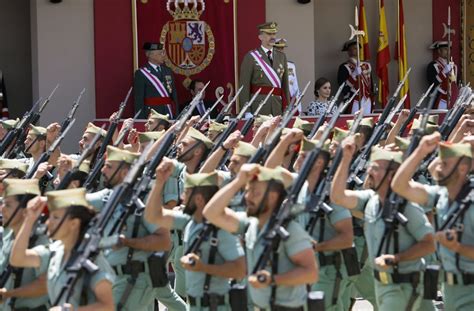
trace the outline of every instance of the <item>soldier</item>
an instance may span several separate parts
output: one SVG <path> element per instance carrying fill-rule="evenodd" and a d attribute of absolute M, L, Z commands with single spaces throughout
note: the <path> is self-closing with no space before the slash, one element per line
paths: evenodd
<path fill-rule="evenodd" d="M 434 84 L 433 91 L 437 89 L 437 86 L 439 92 L 437 96 L 437 100 L 433 108 L 442 109 L 447 109 L 452 107 L 452 102 L 447 103 L 448 97 L 448 92 L 453 92 L 457 85 L 458 68 L 453 61 L 448 59 L 449 51 L 450 47 L 448 41 L 435 41 L 430 47 L 431 50 L 435 50 L 437 55 L 436 59 L 428 64 L 427 69 L 427 80 L 429 85 Z"/>
<path fill-rule="evenodd" d="M 219 137 L 225 130 L 228 127 L 224 124 L 222 124 L 211 120 L 209 124 L 209 127 L 207 132 L 207 136 L 210 140 L 216 142 Z"/>
<path fill-rule="evenodd" d="M 300 93 L 296 70 L 296 66 L 294 62 L 289 60 L 288 59 L 287 65 L 288 63 L 288 76 L 289 86 L 290 98 L 289 102 L 293 102 Z M 280 39 L 276 39 L 274 46 L 275 49 L 280 51 L 284 53 L 285 48 L 288 47 L 287 42 L 287 40 L 283 38 L 278 38 Z M 302 112 L 302 108 L 300 103 L 299 110 L 300 115 Z"/>
<path fill-rule="evenodd" d="M 0 120 L 0 142 L 4 138 L 8 131 L 14 128 L 15 128 L 19 121 L 19 119 L 14 120 L 10 119 L 8 120 Z"/>
<path fill-rule="evenodd" d="M 4 197 L 1 205 L 5 230 L 1 251 L 0 262 L 0 269 L 2 272 L 2 281 L 7 274 L 7 270 L 13 268 L 9 264 L 9 259 L 15 238 L 19 233 L 21 227 L 25 219 L 25 213 L 26 203 L 31 199 L 40 194 L 40 190 L 36 179 L 23 180 L 19 179 L 3 179 Z M 0 293 L 0 310 L 48 310 L 48 299 L 46 289 L 46 278 L 44 274 L 40 273 L 38 269 L 24 268 L 26 269 L 15 269 L 8 278 L 5 278 L 5 283 L 1 284 Z M 44 234 L 34 234 L 29 241 L 30 248 L 40 245 L 48 246 L 49 242 L 48 237 Z"/>
<path fill-rule="evenodd" d="M 47 192 L 47 198 L 37 197 L 28 202 L 26 217 L 21 229 L 13 245 L 10 262 L 13 266 L 35 268 L 41 273 L 47 273 L 47 286 L 49 299 L 53 304 L 58 299 L 63 288 L 68 280 L 67 270 L 68 266 L 68 261 L 75 252 L 87 228 L 95 213 L 85 199 L 85 188 Z M 94 307 L 98 310 L 114 310 L 112 287 L 114 279 L 114 274 L 104 257 L 100 253 L 93 263 L 99 267 L 96 272 L 88 272 L 75 284 L 67 304 L 64 294 L 56 307 L 49 310 L 61 310 L 65 307 L 77 309 L 80 305 Z M 47 205 L 49 210 L 48 233 L 49 237 L 55 240 L 49 247 L 41 245 L 29 249 L 28 244 L 29 238 L 37 220 Z"/>
<path fill-rule="evenodd" d="M 138 69 L 135 73 L 134 83 L 135 105 L 135 113 L 142 109 L 139 118 L 146 118 L 148 111 L 147 109 L 151 107 L 162 114 L 168 114 L 172 119 L 178 114 L 178 101 L 176 88 L 173 73 L 164 63 L 166 57 L 166 53 L 162 43 L 150 43 L 146 42 L 143 47 L 147 57 L 147 62 L 144 67 Z"/>
<path fill-rule="evenodd" d="M 390 195 L 390 183 L 402 160 L 402 153 L 385 150 L 378 147 L 373 146 L 365 184 L 367 190 L 347 190 L 346 184 L 350 164 L 356 149 L 355 137 L 351 136 L 346 138 L 342 143 L 343 153 L 341 162 L 336 172 L 331 189 L 331 202 L 340 206 L 363 213 L 364 223 L 364 233 L 367 243 L 368 259 L 374 269 L 375 285 L 375 291 L 379 310 L 417 310 L 421 301 L 423 290 L 421 271 L 424 267 L 423 256 L 435 252 L 433 229 L 420 206 L 402 206 L 400 211 L 409 221 L 401 224 L 392 219 L 391 222 L 387 220 L 392 213 L 388 199 Z"/>
<path fill-rule="evenodd" d="M 150 132 L 157 131 L 167 130 L 170 126 L 171 125 L 168 113 L 164 115 L 159 113 L 155 110 L 150 108 L 150 112 L 148 116 L 148 119 L 145 125 L 145 130 Z"/>
<path fill-rule="evenodd" d="M 242 106 L 249 101 L 253 94 L 259 89 L 262 89 L 257 99 L 253 104 L 250 111 L 254 112 L 260 103 L 273 88 L 272 96 L 260 111 L 261 114 L 281 115 L 283 110 L 289 102 L 290 97 L 288 79 L 288 66 L 285 54 L 273 48 L 276 39 L 275 36 L 278 31 L 276 22 L 270 22 L 258 26 L 259 36 L 261 43 L 260 47 L 247 53 L 241 65 L 240 83 L 243 87 L 240 97 L 240 105 Z"/>
<path fill-rule="evenodd" d="M 204 216 L 213 224 L 231 233 L 245 234 L 245 243 L 247 259 L 249 291 L 253 304 L 260 310 L 303 310 L 306 303 L 306 284 L 312 284 L 318 280 L 318 271 L 309 236 L 299 224 L 294 221 L 290 221 L 286 228 L 289 234 L 289 239 L 281 241 L 277 252 L 272 255 L 272 267 L 267 267 L 253 275 L 253 270 L 259 257 L 263 251 L 265 242 L 262 235 L 272 215 L 282 202 L 286 195 L 286 188 L 292 183 L 292 177 L 289 172 L 280 167 L 272 169 L 253 164 L 245 164 L 241 168 L 235 179 L 219 190 L 207 204 L 204 210 Z M 247 207 L 247 214 L 235 212 L 227 207 L 230 201 L 242 187 L 246 187 L 245 199 Z"/>
<path fill-rule="evenodd" d="M 373 94 L 373 87 L 371 73 L 372 69 L 370 63 L 366 62 L 360 62 L 357 58 L 357 41 L 354 39 L 344 43 L 342 51 L 348 53 L 349 59 L 340 65 L 338 70 L 337 79 L 340 86 L 345 81 L 346 85 L 341 95 L 344 100 L 349 99 L 356 90 L 360 88 L 358 96 L 354 100 L 350 111 L 353 115 L 357 111 L 361 110 L 364 115 L 372 112 L 372 102 L 371 98 Z"/>
<path fill-rule="evenodd" d="M 472 204 L 472 184 L 470 173 L 472 169 L 472 145 L 467 143 L 456 143 L 452 144 L 440 142 L 440 133 L 433 133 L 422 138 L 418 147 L 403 163 L 392 182 L 392 189 L 408 200 L 433 211 L 436 234 L 436 239 L 438 243 L 438 257 L 441 262 L 443 274 L 443 285 L 444 309 L 449 310 L 469 310 L 474 302 L 472 291 L 474 287 L 474 239 L 473 228 L 474 210 L 469 208 Z M 438 158 L 434 160 L 433 176 L 438 185 L 423 185 L 411 179 L 422 160 L 439 147 Z"/>
<path fill-rule="evenodd" d="M 154 274 L 151 269 L 161 269 L 165 267 L 150 266 L 149 259 L 153 252 L 166 251 L 170 249 L 171 243 L 169 233 L 165 228 L 160 228 L 145 221 L 140 214 L 135 213 L 126 218 L 125 224 L 121 231 L 112 233 L 119 235 L 119 243 L 111 250 L 105 251 L 105 257 L 117 274 L 113 287 L 114 299 L 119 310 L 145 310 L 154 303 L 154 298 L 158 298 L 165 305 L 174 310 L 185 310 L 184 302 L 180 299 L 165 280 L 157 280 L 150 278 Z M 131 165 L 139 155 L 108 145 L 107 152 L 107 159 L 102 169 L 107 189 L 87 195 L 88 202 L 100 212 L 112 193 L 112 188 L 122 183 Z M 115 212 L 104 231 L 109 234 L 121 220 L 125 207 L 121 205 Z M 154 286 L 155 282 L 162 283 L 161 286 Z"/>
<path fill-rule="evenodd" d="M 239 279 L 245 276 L 246 269 L 244 251 L 237 236 L 232 235 L 225 231 L 214 227 L 206 238 L 202 242 L 197 252 L 186 253 L 180 258 L 180 262 L 186 271 L 185 278 L 187 299 L 191 310 L 230 310 L 229 299 L 229 279 Z M 171 175 L 175 168 L 172 160 L 163 160 L 156 170 L 156 182 L 148 199 L 145 214 L 146 219 L 163 227 L 183 231 L 183 237 L 184 249 L 189 250 L 192 245 L 198 241 L 208 225 L 203 218 L 202 211 L 209 200 L 218 191 L 218 173 L 200 173 L 187 175 L 184 186 L 184 200 L 186 204 L 183 211 L 163 209 L 162 194 L 164 183 Z"/>

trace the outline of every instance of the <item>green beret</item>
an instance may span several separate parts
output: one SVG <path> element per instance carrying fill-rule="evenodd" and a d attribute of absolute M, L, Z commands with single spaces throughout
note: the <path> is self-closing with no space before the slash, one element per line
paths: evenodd
<path fill-rule="evenodd" d="M 224 132 L 224 131 L 227 127 L 226 125 L 213 121 L 211 121 L 209 127 L 208 131 L 212 131 L 219 132 L 219 133 Z"/>
<path fill-rule="evenodd" d="M 300 148 L 300 153 L 308 151 L 310 151 L 316 148 L 316 145 L 320 142 L 317 140 L 310 140 L 305 137 L 302 138 Z M 322 150 L 328 152 L 329 152 L 330 141 L 328 138 L 323 145 Z"/>
<path fill-rule="evenodd" d="M 339 142 L 339 143 L 345 138 L 349 135 L 350 131 L 339 128 L 340 127 L 335 127 L 333 130 L 333 141 Z"/>
<path fill-rule="evenodd" d="M 403 151 L 408 149 L 410 142 L 410 140 L 409 139 L 398 136 L 396 136 L 395 139 L 395 144 L 398 148 L 399 150 L 403 150 Z"/>
<path fill-rule="evenodd" d="M 210 173 L 206 173 L 186 174 L 186 176 L 184 186 L 185 189 L 188 189 L 196 187 L 209 186 L 218 186 L 218 174 L 217 172 L 214 172 Z"/>
<path fill-rule="evenodd" d="M 13 128 L 18 124 L 19 120 L 18 118 L 14 120 L 13 119 L 5 120 L 0 120 L 0 123 L 4 129 L 8 130 Z"/>
<path fill-rule="evenodd" d="M 40 192 L 39 184 L 37 179 L 10 179 L 8 178 L 3 180 L 4 190 L 4 196 L 7 197 L 17 195 L 41 195 L 41 190 Z"/>
<path fill-rule="evenodd" d="M 154 109 L 150 109 L 149 117 L 147 118 L 163 120 L 169 122 L 169 118 L 168 114 L 164 115 L 159 113 L 155 110 Z"/>
<path fill-rule="evenodd" d="M 194 139 L 203 143 L 206 147 L 206 148 L 211 149 L 213 145 L 213 142 L 207 137 L 199 131 L 192 127 L 188 129 L 188 131 L 186 136 L 190 137 Z"/>
<path fill-rule="evenodd" d="M 26 163 L 16 159 L 0 159 L 0 169 L 9 169 L 11 170 L 16 169 L 22 171 L 26 173 L 29 165 Z"/>
<path fill-rule="evenodd" d="M 439 155 L 440 159 L 445 159 L 455 157 L 460 157 L 464 156 L 467 157 L 472 158 L 472 155 L 471 144 L 467 143 L 454 143 L 443 142 L 439 143 Z"/>
<path fill-rule="evenodd" d="M 257 180 L 260 181 L 267 181 L 265 182 L 274 181 L 280 183 L 286 188 L 287 188 L 292 185 L 293 179 L 291 173 L 282 167 L 280 166 L 275 167 L 277 168 L 271 168 L 260 166 L 258 175 L 257 176 Z"/>
<path fill-rule="evenodd" d="M 165 132 L 165 130 L 161 130 L 163 131 L 144 132 L 142 132 L 138 133 L 139 142 L 142 143 L 148 142 L 150 141 L 159 139 Z"/>
<path fill-rule="evenodd" d="M 140 155 L 139 153 L 135 153 L 115 147 L 109 145 L 108 147 L 107 145 L 107 158 L 106 156 L 107 161 L 122 161 L 128 164 L 133 164 L 133 163 Z"/>
<path fill-rule="evenodd" d="M 255 154 L 257 150 L 254 146 L 248 143 L 240 141 L 235 149 L 234 148 L 233 154 L 236 155 L 245 157 L 249 157 L 249 158 Z"/>
<path fill-rule="evenodd" d="M 403 153 L 401 152 L 391 151 L 375 146 L 373 146 L 371 151 L 370 160 L 372 162 L 379 160 L 393 161 L 400 164 L 403 162 Z"/>
<path fill-rule="evenodd" d="M 105 130 L 97 126 L 90 122 L 89 122 L 85 131 L 85 133 L 89 133 L 95 135 L 99 133 L 103 137 L 105 137 L 107 133 Z"/>
<path fill-rule="evenodd" d="M 64 190 L 50 191 L 46 193 L 48 204 L 48 209 L 51 211 L 67 208 L 71 206 L 81 206 L 91 208 L 86 198 L 86 188 L 78 188 L 76 189 L 68 189 Z"/>
<path fill-rule="evenodd" d="M 30 125 L 30 128 L 29 133 L 36 136 L 46 136 L 47 130 L 47 129 L 43 127 Z"/>

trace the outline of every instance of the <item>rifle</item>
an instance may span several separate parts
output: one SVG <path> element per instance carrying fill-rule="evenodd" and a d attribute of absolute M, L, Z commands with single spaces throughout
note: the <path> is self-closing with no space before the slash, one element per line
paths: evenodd
<path fill-rule="evenodd" d="M 118 147 L 123 141 L 125 139 L 125 135 L 130 131 L 133 125 L 132 126 L 128 126 L 124 128 L 122 128 L 120 133 L 116 140 L 113 144 L 114 147 Z M 141 109 L 134 115 L 133 120 L 136 120 L 141 113 Z"/>
<path fill-rule="evenodd" d="M 31 124 L 32 124 L 36 125 L 39 120 L 40 115 L 49 103 L 52 97 L 55 93 L 59 86 L 59 84 L 57 84 L 50 94 L 41 105 L 39 108 L 38 113 L 34 112 L 33 115 L 31 122 Z"/>
<path fill-rule="evenodd" d="M 123 202 L 131 195 L 133 187 L 142 171 L 146 161 L 148 150 L 152 147 L 149 144 L 146 149 L 136 161 L 129 171 L 123 182 L 114 188 L 114 190 L 109 199 L 105 204 L 104 209 L 92 221 L 75 252 L 65 267 L 67 280 L 61 289 L 53 304 L 55 307 L 64 303 L 68 303 L 71 297 L 74 292 L 74 288 L 77 282 L 84 273 L 96 273 L 99 269 L 94 261 L 100 251 L 99 245 L 107 225 L 119 204 Z"/>
<path fill-rule="evenodd" d="M 422 95 L 415 106 L 410 111 L 409 115 L 407 119 L 402 125 L 399 131 L 398 136 L 402 136 L 405 131 L 414 118 L 416 114 L 421 108 L 425 99 L 430 93 L 434 85 L 432 83 L 425 93 L 422 94 Z"/>
<path fill-rule="evenodd" d="M 386 114 L 386 116 L 381 124 L 381 119 L 379 119 L 371 136 L 368 141 L 362 149 L 360 153 L 352 164 L 350 169 L 351 173 L 348 179 L 348 183 L 350 183 L 352 187 L 354 183 L 360 186 L 363 183 L 360 177 L 370 156 L 372 146 L 378 143 L 383 134 L 388 126 L 395 115 L 401 108 L 408 94 L 405 94 L 394 109 L 391 109 L 390 113 L 385 113 L 390 106 L 388 104 L 382 115 Z"/>
<path fill-rule="evenodd" d="M 473 91 L 467 86 L 465 86 L 460 89 L 458 97 L 455 102 L 453 106 L 447 113 L 441 125 L 440 124 L 439 132 L 444 134 L 447 130 L 447 128 L 452 121 L 454 114 L 456 114 L 462 104 L 467 96 L 467 94 L 469 94 Z"/>
<path fill-rule="evenodd" d="M 76 112 L 79 106 L 80 101 L 85 91 L 85 87 L 80 93 L 76 100 L 73 104 L 71 109 L 68 114 L 66 118 L 61 125 L 61 129 L 63 129 L 67 128 L 69 124 L 73 119 Z"/>
<path fill-rule="evenodd" d="M 470 93 L 469 96 L 468 100 L 459 104 L 457 109 L 451 113 L 446 121 L 446 123 L 442 122 L 445 126 L 442 128 L 440 128 L 440 132 L 443 140 L 448 140 L 449 136 L 458 123 L 462 116 L 470 105 L 472 100 L 474 99 L 474 94 Z"/>
<path fill-rule="evenodd" d="M 115 132 L 122 114 L 125 108 L 131 93 L 133 87 L 131 87 L 128 92 L 124 101 L 120 103 L 119 109 L 115 117 L 110 124 L 105 137 L 98 152 L 96 157 L 96 161 L 89 175 L 84 183 L 84 186 L 89 192 L 97 187 L 97 182 L 100 176 L 100 172 L 104 164 L 105 160 L 105 153 L 108 145 L 112 142 L 113 136 Z"/>
<path fill-rule="evenodd" d="M 291 112 L 295 106 L 299 105 L 310 84 L 311 84 L 311 81 L 308 81 L 303 90 L 303 91 L 298 94 L 293 103 L 293 104 L 290 103 L 286 108 L 282 115 L 283 117 L 284 118 L 287 114 Z"/>
<path fill-rule="evenodd" d="M 204 114 L 199 120 L 193 127 L 197 129 L 199 129 L 206 120 L 210 114 L 217 106 L 220 102 L 224 96 L 225 95 L 221 95 L 210 108 L 208 108 Z"/>
<path fill-rule="evenodd" d="M 222 123 L 226 114 L 229 112 L 234 103 L 235 103 L 243 88 L 243 84 L 238 90 L 237 92 L 231 101 L 220 111 L 215 120 L 215 122 Z"/>
<path fill-rule="evenodd" d="M 41 163 L 47 162 L 52 154 L 60 144 L 74 124 L 75 120 L 76 119 L 73 119 L 60 135 L 59 135 L 48 149 L 47 151 L 43 152 L 39 158 L 34 164 L 31 168 L 29 168 L 28 172 L 25 176 L 24 179 L 31 179 Z"/>
<path fill-rule="evenodd" d="M 93 152 L 93 149 L 95 145 L 101 137 L 100 132 L 98 132 L 94 137 L 90 144 L 88 144 L 81 154 L 75 165 L 72 169 L 68 171 L 61 181 L 60 183 L 55 190 L 62 190 L 68 188 L 68 187 L 72 180 L 73 174 L 77 172 L 78 171 L 80 166 L 85 159 Z M 101 129 L 104 129 L 105 125 L 102 125 Z"/>
<path fill-rule="evenodd" d="M 292 185 L 285 199 L 280 207 L 275 211 L 270 220 L 266 232 L 263 233 L 263 240 L 264 248 L 256 264 L 253 269 L 253 275 L 265 268 L 272 254 L 277 251 L 279 244 L 281 240 L 285 241 L 289 238 L 289 234 L 285 228 L 291 219 L 291 209 L 298 201 L 298 197 L 302 187 L 311 171 L 312 167 L 322 150 L 325 141 L 328 137 L 337 120 L 338 117 L 347 106 L 348 105 L 343 105 L 332 117 L 328 126 L 323 133 L 315 148 L 306 156 L 299 173 Z M 265 279 L 264 275 L 259 275 L 258 280 L 263 283 Z"/>
<path fill-rule="evenodd" d="M 340 85 L 335 95 L 330 102 L 327 109 L 324 112 L 320 117 L 313 127 L 308 137 L 309 138 L 313 137 L 316 133 L 317 131 L 322 125 L 326 119 L 327 115 L 332 111 L 334 106 L 335 106 L 337 101 L 339 98 L 342 91 L 345 86 L 345 82 Z M 360 92 L 359 91 L 358 89 L 356 93 Z"/>

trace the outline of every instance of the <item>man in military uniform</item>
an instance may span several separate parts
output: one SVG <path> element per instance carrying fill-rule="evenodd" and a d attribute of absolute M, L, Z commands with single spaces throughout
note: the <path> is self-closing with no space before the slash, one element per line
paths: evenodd
<path fill-rule="evenodd" d="M 344 100 L 349 99 L 356 91 L 360 87 L 359 93 L 354 100 L 350 112 L 352 113 L 361 110 L 364 115 L 372 112 L 372 108 L 373 84 L 371 75 L 372 71 L 370 63 L 366 62 L 359 62 L 357 58 L 357 41 L 354 39 L 344 43 L 342 50 L 343 52 L 347 52 L 349 59 L 339 66 L 337 77 L 338 83 L 340 85 L 345 82 L 346 84 L 341 95 Z"/>
<path fill-rule="evenodd" d="M 146 64 L 135 72 L 134 84 L 135 104 L 135 113 L 142 109 L 139 118 L 146 118 L 148 114 L 148 108 L 152 108 L 162 114 L 168 114 L 173 119 L 177 116 L 178 110 L 178 101 L 175 83 L 173 73 L 164 63 L 166 57 L 166 53 L 161 43 L 145 43 L 143 47 L 145 51 L 148 60 Z"/>
<path fill-rule="evenodd" d="M 369 262 L 374 269 L 375 287 L 378 309 L 383 310 L 417 310 L 421 301 L 423 290 L 421 270 L 425 269 L 423 257 L 435 251 L 433 229 L 420 206 L 410 204 L 400 207 L 399 211 L 408 219 L 408 223 L 397 223 L 397 219 L 387 222 L 388 216 L 392 214 L 391 205 L 388 200 L 391 192 L 390 185 L 392 178 L 402 161 L 402 153 L 390 151 L 377 147 L 372 147 L 365 185 L 367 189 L 363 190 L 347 190 L 346 185 L 350 165 L 356 148 L 355 136 L 351 136 L 342 141 L 342 160 L 335 174 L 331 189 L 331 202 L 341 206 L 364 214 L 364 234 L 366 238 Z"/>
<path fill-rule="evenodd" d="M 241 65 L 240 78 L 240 84 L 243 88 L 240 97 L 240 105 L 241 107 L 247 103 L 255 92 L 261 89 L 260 94 L 251 107 L 250 112 L 254 112 L 269 92 L 273 89 L 272 95 L 266 104 L 260 111 L 261 114 L 281 115 L 283 110 L 289 103 L 290 98 L 288 78 L 288 67 L 286 55 L 274 48 L 276 37 L 278 31 L 276 22 L 270 22 L 258 26 L 259 36 L 261 43 L 260 47 L 247 53 Z"/>
<path fill-rule="evenodd" d="M 474 214 L 472 196 L 472 177 L 470 173 L 472 169 L 472 146 L 468 143 L 448 143 L 440 142 L 440 133 L 433 133 L 422 138 L 418 147 L 404 162 L 393 179 L 392 186 L 395 191 L 409 201 L 413 202 L 433 211 L 437 242 L 439 246 L 437 254 L 442 266 L 443 293 L 445 310 L 470 310 L 474 302 L 472 292 L 474 288 L 474 221 Z M 435 151 L 439 146 L 438 159 L 434 160 L 433 178 L 437 181 L 437 185 L 424 185 L 411 179 L 425 157 Z"/>
<path fill-rule="evenodd" d="M 453 95 L 453 91 L 457 91 L 457 81 L 458 69 L 452 60 L 448 60 L 449 51 L 450 47 L 448 41 L 435 41 L 430 47 L 430 49 L 435 50 L 438 57 L 427 65 L 427 80 L 429 85 L 434 84 L 432 91 L 435 91 L 438 86 L 438 93 L 436 102 L 434 108 L 441 109 L 447 109 L 452 107 L 453 100 L 449 103 L 447 103 L 448 97 L 448 92 L 451 92 L 451 99 L 455 99 Z"/>
<path fill-rule="evenodd" d="M 288 80 L 289 82 L 290 102 L 293 102 L 300 93 L 296 70 L 296 64 L 292 61 L 288 60 Z M 275 49 L 281 51 L 283 54 L 285 49 L 288 45 L 287 44 L 287 40 L 283 38 L 278 38 L 280 39 L 276 39 L 274 46 Z M 302 108 L 300 103 L 299 110 L 300 115 L 302 112 Z"/>
<path fill-rule="evenodd" d="M 175 170 L 173 160 L 166 159 L 161 162 L 156 171 L 156 182 L 148 199 L 145 212 L 145 219 L 151 222 L 166 228 L 183 231 L 183 240 L 185 252 L 179 261 L 185 270 L 185 279 L 187 299 L 191 310 L 229 310 L 229 292 L 230 288 L 229 279 L 239 279 L 245 276 L 246 268 L 244 251 L 237 236 L 231 234 L 214 226 L 209 234 L 202 242 L 197 250 L 190 249 L 199 239 L 209 225 L 205 223 L 202 213 L 205 205 L 218 190 L 218 176 L 217 172 L 209 173 L 200 173 L 187 175 L 184 185 L 184 201 L 186 205 L 183 211 L 163 209 L 162 193 L 165 182 Z"/>

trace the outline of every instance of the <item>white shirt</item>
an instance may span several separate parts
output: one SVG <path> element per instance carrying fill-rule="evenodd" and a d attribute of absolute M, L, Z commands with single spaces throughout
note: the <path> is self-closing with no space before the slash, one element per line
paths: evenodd
<path fill-rule="evenodd" d="M 271 53 L 271 57 L 269 58 L 273 59 L 273 49 L 270 49 L 272 50 L 266 48 L 262 45 L 261 47 L 263 50 L 266 56 L 267 55 L 268 57 L 268 51 L 272 52 Z"/>

